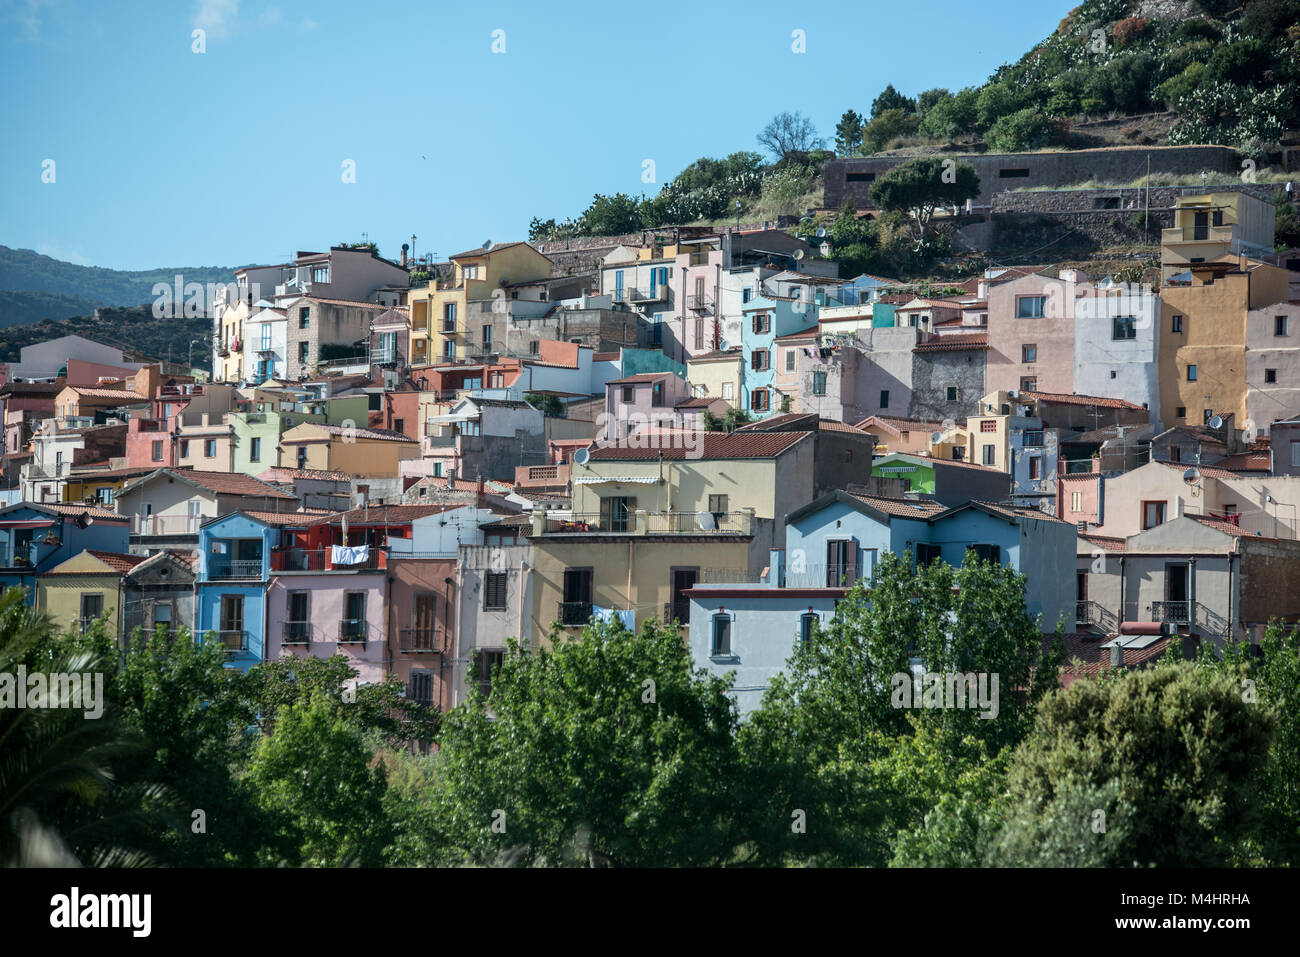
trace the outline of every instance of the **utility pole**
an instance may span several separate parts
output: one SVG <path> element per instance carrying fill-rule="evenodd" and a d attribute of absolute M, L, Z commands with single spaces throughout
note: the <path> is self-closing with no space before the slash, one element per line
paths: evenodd
<path fill-rule="evenodd" d="M 1144 228 L 1144 238 L 1149 237 L 1149 201 L 1150 197 L 1149 193 L 1150 187 L 1150 156 L 1148 152 L 1147 157 L 1147 171 L 1146 178 Z"/>

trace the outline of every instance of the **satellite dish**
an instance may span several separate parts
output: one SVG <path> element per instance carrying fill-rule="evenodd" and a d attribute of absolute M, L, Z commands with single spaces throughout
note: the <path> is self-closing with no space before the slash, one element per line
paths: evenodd
<path fill-rule="evenodd" d="M 793 258 L 797 261 L 803 259 L 805 254 L 803 249 L 797 249 L 793 254 Z"/>
<path fill-rule="evenodd" d="M 488 240 L 483 243 L 481 248 L 486 251 L 491 249 L 493 244 L 491 240 Z"/>
<path fill-rule="evenodd" d="M 1208 422 L 1207 425 L 1212 429 L 1219 429 L 1223 424 L 1223 418 L 1215 414 Z"/>
<path fill-rule="evenodd" d="M 828 231 L 823 227 L 818 227 L 815 231 L 815 236 L 819 238 L 825 237 Z"/>
<path fill-rule="evenodd" d="M 697 524 L 701 530 L 710 531 L 715 530 L 716 526 L 715 516 L 711 513 L 706 511 L 701 511 L 697 513 Z"/>
<path fill-rule="evenodd" d="M 1052 447 L 1057 446 L 1058 438 L 1055 432 L 1048 432 L 1045 438 L 1045 442 L 1048 447 Z"/>
<path fill-rule="evenodd" d="M 499 280 L 499 286 L 503 288 L 509 285 L 510 281 L 508 277 L 504 276 Z"/>
<path fill-rule="evenodd" d="M 724 339 L 719 341 L 719 351 L 728 351 L 729 347 L 728 341 Z"/>
<path fill-rule="evenodd" d="M 1200 474 L 1198 469 L 1193 467 L 1186 469 L 1183 475 L 1183 481 L 1188 485 L 1194 485 L 1200 478 Z"/>
<path fill-rule="evenodd" d="M 586 465 L 589 460 L 589 451 L 584 448 L 578 448 L 573 455 L 573 462 L 577 465 Z"/>
<path fill-rule="evenodd" d="M 931 443 L 935 444 L 939 443 L 942 439 L 943 433 L 939 431 L 931 432 L 930 439 Z"/>

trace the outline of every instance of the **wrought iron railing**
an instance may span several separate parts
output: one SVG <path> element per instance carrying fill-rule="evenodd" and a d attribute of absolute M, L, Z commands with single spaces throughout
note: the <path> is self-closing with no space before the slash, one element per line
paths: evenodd
<path fill-rule="evenodd" d="M 310 621 L 283 621 L 283 644 L 306 644 L 310 642 Z"/>
<path fill-rule="evenodd" d="M 339 641 L 346 643 L 363 643 L 367 640 L 368 632 L 368 622 L 364 619 L 342 619 L 339 623 Z"/>
<path fill-rule="evenodd" d="M 591 602 L 557 602 L 557 618 L 563 626 L 581 626 L 587 624 L 591 617 L 593 606 Z"/>
<path fill-rule="evenodd" d="M 400 644 L 401 650 L 405 652 L 422 653 L 438 652 L 442 650 L 438 645 L 435 628 L 430 626 L 421 628 L 407 628 L 401 630 Z"/>

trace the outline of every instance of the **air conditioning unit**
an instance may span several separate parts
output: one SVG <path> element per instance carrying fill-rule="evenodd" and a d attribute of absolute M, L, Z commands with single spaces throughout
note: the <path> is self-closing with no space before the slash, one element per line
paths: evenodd
<path fill-rule="evenodd" d="M 1085 521 L 1079 521 L 1077 524 L 1077 532 L 1080 534 L 1086 534 L 1088 529 L 1088 523 L 1085 519 Z"/>

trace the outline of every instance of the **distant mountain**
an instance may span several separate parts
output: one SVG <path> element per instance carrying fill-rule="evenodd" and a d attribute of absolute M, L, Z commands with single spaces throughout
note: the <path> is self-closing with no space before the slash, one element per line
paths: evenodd
<path fill-rule="evenodd" d="M 194 366 L 206 369 L 210 366 L 212 325 L 206 318 L 154 318 L 151 305 L 119 309 L 102 307 L 98 319 L 93 315 L 81 315 L 56 321 L 48 320 L 0 328 L 0 362 L 18 361 L 22 347 L 68 335 L 77 335 L 118 348 L 143 360 L 168 360 L 187 364 L 193 346 Z M 0 293 L 0 308 L 4 301 L 4 293 Z"/>
<path fill-rule="evenodd" d="M 226 283 L 233 281 L 234 267 L 170 267 L 138 271 L 128 271 L 82 266 L 48 257 L 27 249 L 14 249 L 0 245 L 0 327 L 89 314 L 97 307 L 127 307 L 152 303 L 155 282 L 173 284 L 178 273 L 185 282 Z"/>

